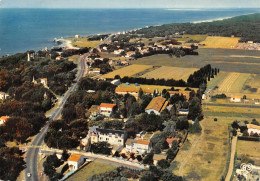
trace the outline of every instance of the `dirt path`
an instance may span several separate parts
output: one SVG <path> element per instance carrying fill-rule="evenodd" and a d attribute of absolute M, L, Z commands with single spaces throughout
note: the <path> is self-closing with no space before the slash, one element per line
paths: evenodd
<path fill-rule="evenodd" d="M 195 142 L 191 143 L 192 145 L 188 152 L 189 153 L 186 153 L 187 156 L 182 161 L 179 168 L 179 176 L 183 176 L 183 169 L 186 165 L 192 158 L 192 156 L 194 152 L 195 150 L 196 152 L 196 148 L 197 144 L 201 141 L 202 138 L 203 140 L 204 134 L 204 128 L 202 127 L 201 133 L 197 139 L 193 141 Z"/>
<path fill-rule="evenodd" d="M 225 181 L 230 181 L 231 176 L 233 171 L 234 165 L 234 159 L 236 151 L 237 137 L 236 135 L 235 138 L 234 136 L 232 140 L 231 151 L 230 160 L 228 172 L 226 176 Z"/>

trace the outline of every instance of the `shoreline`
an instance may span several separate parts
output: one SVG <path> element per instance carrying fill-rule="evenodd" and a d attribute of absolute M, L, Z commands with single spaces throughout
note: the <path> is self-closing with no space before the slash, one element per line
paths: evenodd
<path fill-rule="evenodd" d="M 111 32 L 91 34 L 86 36 L 82 36 L 82 37 L 86 37 L 90 36 L 108 34 L 121 34 L 125 33 L 134 32 L 141 29 L 152 27 L 156 27 L 165 25 L 170 24 L 177 24 L 190 23 L 194 24 L 215 22 L 216 21 L 222 21 L 227 19 L 231 19 L 231 18 L 243 16 L 255 14 L 259 14 L 260 13 L 260 9 L 259 12 L 256 12 L 244 14 L 234 16 L 217 18 L 208 20 L 203 20 L 190 22 L 176 23 L 172 22 L 172 23 L 161 24 L 145 26 L 128 30 L 123 31 L 119 32 Z M 70 49 L 79 49 L 78 47 L 74 47 L 71 40 L 69 40 L 69 38 L 73 38 L 73 36 L 70 36 L 62 38 L 59 39 L 65 41 L 63 42 L 59 45 L 55 44 L 59 47 L 63 47 L 65 50 Z M 14 55 L 18 53 L 24 53 L 22 52 L 17 52 L 13 54 L 5 54 L 0 57 L 1 58 L 7 55 L 10 55 L 8 56 Z M 43 49 L 44 49 L 44 47 L 38 50 L 32 49 L 30 50 L 39 51 Z M 178 9 L 165 9 L 168 10 L 180 10 Z M 1 46 L 0 48 L 0 53 L 1 51 Z M 48 46 L 47 44 L 46 47 Z M 198 10 L 197 8 L 196 10 Z M 56 39 L 55 37 L 54 39 Z M 55 47 L 54 45 L 53 47 Z"/>

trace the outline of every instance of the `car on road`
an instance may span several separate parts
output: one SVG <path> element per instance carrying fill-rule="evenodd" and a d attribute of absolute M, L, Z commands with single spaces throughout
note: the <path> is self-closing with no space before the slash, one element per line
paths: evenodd
<path fill-rule="evenodd" d="M 27 177 L 31 177 L 31 173 L 27 173 Z"/>

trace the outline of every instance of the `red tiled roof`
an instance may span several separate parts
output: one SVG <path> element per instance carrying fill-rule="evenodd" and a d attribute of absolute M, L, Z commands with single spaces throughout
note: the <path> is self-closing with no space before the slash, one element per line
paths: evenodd
<path fill-rule="evenodd" d="M 116 106 L 116 104 L 111 104 L 105 103 L 101 103 L 99 107 L 103 107 L 112 108 Z"/>
<path fill-rule="evenodd" d="M 147 110 L 152 109 L 157 111 L 160 112 L 167 106 L 168 102 L 165 98 L 158 96 L 160 97 L 156 97 L 152 99 L 152 100 L 148 105 L 145 110 Z"/>
<path fill-rule="evenodd" d="M 252 124 L 247 124 L 247 128 L 250 129 L 248 128 L 256 129 L 260 130 L 260 126 Z"/>
<path fill-rule="evenodd" d="M 171 144 L 174 140 L 178 141 L 180 139 L 178 138 L 167 138 L 167 140 L 166 140 L 168 144 Z"/>
<path fill-rule="evenodd" d="M 5 120 L 5 121 L 9 119 L 9 116 L 2 116 L 0 119 L 1 120 Z"/>
<path fill-rule="evenodd" d="M 68 159 L 68 161 L 73 161 L 77 162 L 80 158 L 80 157 L 84 155 L 78 154 L 72 154 Z"/>
<path fill-rule="evenodd" d="M 117 87 L 115 90 L 115 92 L 139 92 L 140 88 L 123 88 Z"/>

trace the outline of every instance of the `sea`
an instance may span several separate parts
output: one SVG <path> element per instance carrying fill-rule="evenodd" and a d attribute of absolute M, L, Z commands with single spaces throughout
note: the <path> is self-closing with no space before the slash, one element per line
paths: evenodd
<path fill-rule="evenodd" d="M 77 34 L 84 36 L 107 33 L 114 33 L 131 30 L 148 26 L 152 26 L 173 23 L 196 22 L 219 20 L 242 15 L 260 12 L 260 9 L 19 9 L 21 8 L 11 9 L 0 8 L 0 57 L 7 54 L 14 54 L 20 52 L 24 52 L 28 50 L 39 50 L 46 47 L 50 48 L 56 45 L 52 42 L 54 38 L 67 37 L 73 37 Z"/>

